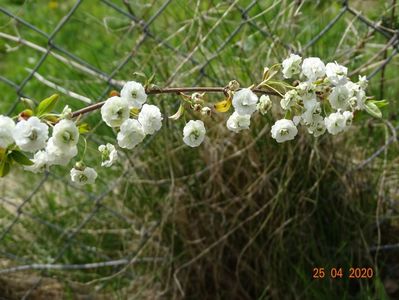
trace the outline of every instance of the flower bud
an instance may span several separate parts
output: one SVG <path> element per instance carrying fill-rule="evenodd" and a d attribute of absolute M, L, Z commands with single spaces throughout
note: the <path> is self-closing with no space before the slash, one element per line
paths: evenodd
<path fill-rule="evenodd" d="M 80 161 L 76 163 L 74 168 L 77 170 L 83 171 L 86 167 L 85 164 L 81 161 Z"/>
<path fill-rule="evenodd" d="M 203 98 L 205 94 L 206 93 L 200 93 L 196 92 L 191 95 L 191 99 L 193 102 L 197 104 L 197 103 L 201 103 L 203 102 Z"/>
<path fill-rule="evenodd" d="M 229 82 L 228 87 L 229 90 L 234 91 L 238 90 L 240 88 L 240 84 L 235 80 L 233 80 Z"/>
<path fill-rule="evenodd" d="M 193 110 L 194 110 L 198 112 L 199 111 L 201 111 L 202 107 L 202 105 L 200 104 L 195 104 L 192 106 Z"/>
<path fill-rule="evenodd" d="M 203 107 L 201 110 L 201 114 L 204 115 L 210 116 L 211 114 L 211 108 L 207 107 Z"/>

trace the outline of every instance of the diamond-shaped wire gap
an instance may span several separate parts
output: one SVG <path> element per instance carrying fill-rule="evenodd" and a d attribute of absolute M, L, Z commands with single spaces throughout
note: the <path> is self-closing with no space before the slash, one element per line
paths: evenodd
<path fill-rule="evenodd" d="M 162 39 L 153 34 L 149 29 L 148 25 L 144 21 L 139 19 L 130 12 L 127 12 L 108 0 L 100 0 L 105 4 L 119 12 L 119 13 L 124 15 L 137 23 L 141 24 L 145 29 L 145 33 L 152 39 L 158 43 L 157 48 L 159 47 L 166 48 L 174 52 L 179 56 L 185 59 L 187 58 L 195 67 L 199 63 L 193 58 L 188 56 L 188 54 L 176 48 L 170 44 L 168 39 Z M 211 78 L 204 72 L 204 76 L 209 78 L 212 82 L 221 85 L 220 81 L 216 78 Z M 166 8 L 167 5 L 163 5 L 162 9 Z M 152 23 L 155 19 L 153 18 L 149 18 L 153 20 Z M 168 1 L 164 2 L 169 4 Z"/>
<path fill-rule="evenodd" d="M 204 76 L 204 71 L 207 66 L 215 59 L 216 59 L 229 43 L 231 43 L 234 38 L 236 37 L 243 27 L 248 21 L 248 20 L 243 19 L 238 25 L 222 43 L 218 46 L 216 50 L 208 49 L 208 52 L 212 53 L 210 57 L 207 57 L 205 62 L 199 66 L 200 73 L 196 81 L 195 85 L 197 85 L 201 81 Z M 243 10 L 245 11 L 241 11 L 241 15 L 242 15 L 248 12 L 257 2 L 258 1 L 254 0 Z"/>
<path fill-rule="evenodd" d="M 56 27 L 49 36 L 49 41 L 51 41 L 54 37 L 62 28 L 68 21 L 75 12 L 81 3 L 81 0 L 76 2 L 67 14 L 62 19 L 57 25 Z M 19 96 L 20 92 L 28 82 L 33 76 L 34 72 L 36 72 L 44 62 L 48 56 L 50 51 L 52 47 L 53 46 L 49 45 L 46 52 L 42 55 L 40 59 L 35 66 L 32 71 L 22 82 L 19 86 L 17 93 Z M 18 104 L 17 100 L 14 105 L 9 112 L 10 115 L 15 109 Z"/>
<path fill-rule="evenodd" d="M 52 263 L 58 262 L 57 261 L 62 258 L 66 251 L 72 243 L 75 237 L 79 234 L 80 230 L 88 224 L 98 211 L 101 207 L 96 204 L 100 204 L 107 195 L 112 192 L 115 187 L 119 184 L 119 180 L 117 180 L 107 187 L 105 191 L 101 192 L 97 197 L 92 204 L 94 207 L 79 224 L 67 237 L 63 245 L 57 255 L 53 256 Z M 26 293 L 25 298 L 30 295 L 32 291 L 40 285 L 42 281 L 42 276 L 32 286 Z M 127 171 L 119 178 L 122 179 L 129 173 Z M 43 270 L 42 274 L 47 274 L 47 272 Z"/>
<path fill-rule="evenodd" d="M 57 224 L 52 223 L 47 220 L 40 217 L 31 213 L 22 210 L 21 213 L 22 216 L 25 216 L 34 222 L 42 226 L 48 227 L 49 230 L 52 230 L 57 232 L 61 235 L 65 235 L 66 234 L 65 229 Z M 107 256 L 97 252 L 94 248 L 87 245 L 83 244 L 78 241 L 77 242 L 78 246 L 86 251 L 91 252 L 96 255 L 102 258 L 103 259 L 109 259 L 111 258 Z M 16 208 L 19 206 L 13 202 L 2 197 L 0 197 L 0 202 L 4 203 L 3 204 L 2 207 L 4 207 L 4 205 L 8 205 L 12 207 Z M 36 226 L 33 227 L 37 230 L 39 228 Z"/>
<path fill-rule="evenodd" d="M 120 63 L 120 58 L 125 56 L 130 52 L 132 47 L 142 35 L 142 28 L 133 23 L 127 18 L 120 18 L 120 16 L 115 10 L 111 10 L 105 5 L 101 3 L 93 8 L 92 3 L 88 2 L 84 2 L 65 27 L 57 35 L 54 41 L 57 45 L 62 45 L 65 51 L 71 53 L 82 61 L 85 61 L 104 73 L 109 73 Z M 104 60 L 100 57 L 106 57 L 110 60 Z"/>
<path fill-rule="evenodd" d="M 50 54 L 67 63 L 75 66 L 81 70 L 86 70 L 85 73 L 93 73 L 96 77 L 103 78 L 103 80 L 107 80 L 107 74 L 91 65 L 84 60 L 69 52 L 59 45 L 58 45 L 53 41 L 49 40 L 49 35 L 43 32 L 39 29 L 28 23 L 19 17 L 15 15 L 4 9 L 0 8 L 0 10 L 6 15 L 14 19 L 19 23 L 40 34 L 46 39 L 46 43 L 51 44 L 53 51 L 50 52 Z M 31 39 L 29 37 L 25 40 L 28 42 L 31 42 Z M 114 84 L 115 86 L 119 86 Z"/>

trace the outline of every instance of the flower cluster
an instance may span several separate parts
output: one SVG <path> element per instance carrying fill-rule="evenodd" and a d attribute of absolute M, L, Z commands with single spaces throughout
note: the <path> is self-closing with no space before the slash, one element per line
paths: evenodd
<path fill-rule="evenodd" d="M 182 99 L 179 109 L 170 119 L 177 120 L 188 110 L 192 109 L 196 117 L 185 124 L 182 134 L 182 140 L 188 147 L 198 147 L 204 142 L 206 133 L 205 125 L 201 118 L 211 115 L 213 111 L 226 113 L 232 105 L 235 111 L 227 118 L 226 125 L 229 130 L 237 133 L 250 128 L 252 117 L 257 114 L 266 115 L 274 106 L 285 113 L 283 118 L 276 121 L 271 127 L 271 136 L 279 143 L 293 140 L 298 133 L 298 125 L 303 126 L 313 137 L 319 137 L 327 132 L 333 135 L 343 132 L 351 126 L 355 112 L 363 110 L 376 117 L 381 117 L 380 107 L 384 106 L 387 102 L 372 100 L 366 96 L 367 78 L 360 76 L 357 82 L 352 82 L 348 77 L 348 69 L 334 61 L 325 65 L 317 56 L 303 59 L 298 55 L 292 54 L 281 63 L 264 70 L 262 81 L 247 88 L 241 88 L 235 79 L 219 91 L 226 95 L 226 99 L 215 104 L 213 109 L 205 104 L 205 95 L 207 91 L 216 91 L 211 88 L 198 88 L 198 92 L 189 95 L 179 92 Z M 125 84 L 119 93 L 113 92 L 111 97 L 99 105 L 95 105 L 93 109 L 85 109 L 82 114 L 74 112 L 67 105 L 60 114 L 51 113 L 59 96 L 54 95 L 44 100 L 36 107 L 29 107 L 13 118 L 0 115 L 0 176 L 6 175 L 14 163 L 23 165 L 26 170 L 36 173 L 45 171 L 55 165 L 65 166 L 78 155 L 78 142 L 84 140 L 84 149 L 83 153 L 70 172 L 71 180 L 78 185 L 93 184 L 98 176 L 96 170 L 85 165 L 84 160 L 87 144 L 83 134 L 88 132 L 88 124 L 81 123 L 80 117 L 84 113 L 101 107 L 101 116 L 104 123 L 116 132 L 116 145 L 109 143 L 97 147 L 101 157 L 101 167 L 110 168 L 118 161 L 120 154 L 117 147 L 131 150 L 145 140 L 146 136 L 154 134 L 162 128 L 163 117 L 158 107 L 147 103 L 148 91 L 152 92 L 150 80 L 144 85 L 131 80 Z M 279 105 L 273 105 L 272 97 L 280 97 Z M 284 81 L 274 80 L 281 70 Z M 153 93 L 166 91 L 159 88 Z M 176 93 L 176 88 L 169 91 Z"/>
<path fill-rule="evenodd" d="M 347 68 L 335 62 L 324 64 L 319 57 L 311 57 L 303 59 L 298 55 L 292 54 L 273 70 L 266 68 L 263 81 L 255 87 L 263 87 L 274 90 L 281 97 L 280 106 L 285 113 L 285 117 L 275 122 L 271 129 L 271 136 L 279 143 L 294 139 L 298 132 L 298 125 L 306 127 L 307 131 L 315 137 L 319 137 L 326 132 L 335 135 L 348 129 L 352 123 L 355 111 L 366 110 L 373 115 L 381 116 L 377 106 L 378 101 L 368 101 L 365 91 L 368 83 L 366 77 L 359 76 L 358 82 L 352 82 L 348 77 L 348 72 Z M 234 93 L 232 104 L 236 111 L 227 119 L 227 128 L 235 133 L 249 128 L 251 116 L 256 110 L 264 116 L 272 107 L 272 102 L 269 96 L 263 95 L 258 99 L 252 88 L 244 88 Z M 293 82 L 292 85 L 284 82 L 272 81 L 272 77 L 276 75 L 277 68 L 281 68 L 283 77 Z"/>

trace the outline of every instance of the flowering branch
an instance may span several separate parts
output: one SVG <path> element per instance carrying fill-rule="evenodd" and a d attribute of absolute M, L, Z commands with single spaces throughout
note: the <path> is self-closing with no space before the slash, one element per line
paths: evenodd
<path fill-rule="evenodd" d="M 90 131 L 89 124 L 81 123 L 81 115 L 100 109 L 102 121 L 117 132 L 117 146 L 110 143 L 97 147 L 101 157 L 101 167 L 110 168 L 118 159 L 118 147 L 131 150 L 143 141 L 146 136 L 154 134 L 161 129 L 164 117 L 157 106 L 146 103 L 148 95 L 167 94 L 177 94 L 180 98 L 180 106 L 174 115 L 168 117 L 172 120 L 178 120 L 189 110 L 194 111 L 196 120 L 191 120 L 184 126 L 182 140 L 188 147 L 199 147 L 205 139 L 206 129 L 203 119 L 213 113 L 225 113 L 234 107 L 234 111 L 226 120 L 226 128 L 235 133 L 250 129 L 252 115 L 266 115 L 273 106 L 270 96 L 277 96 L 280 101 L 278 107 L 285 115 L 271 126 L 271 136 L 279 143 L 295 140 L 300 124 L 310 134 L 316 138 L 328 133 L 334 135 L 344 132 L 351 126 L 355 112 L 364 111 L 377 118 L 383 117 L 380 108 L 386 105 L 386 101 L 378 101 L 366 96 L 367 78 L 360 76 L 357 82 L 350 81 L 347 68 L 335 62 L 326 64 L 316 57 L 305 58 L 292 54 L 281 63 L 265 69 L 261 80 L 246 88 L 240 88 L 238 81 L 232 80 L 224 87 L 177 87 L 161 88 L 151 83 L 154 76 L 148 78 L 143 74 L 136 74 L 147 78 L 144 85 L 134 81 L 126 82 L 119 93 L 113 91 L 106 101 L 94 104 L 73 112 L 67 105 L 61 113 L 53 113 L 58 97 L 54 95 L 40 102 L 37 107 L 30 99 L 22 99 L 27 108 L 12 118 L 0 115 L 0 177 L 5 176 L 14 164 L 23 165 L 24 169 L 36 173 L 44 171 L 55 165 L 65 166 L 78 155 L 78 142 L 83 139 L 84 147 L 80 157 L 70 172 L 72 181 L 80 185 L 95 183 L 97 173 L 95 169 L 88 166 L 84 163 L 88 140 L 82 135 Z M 216 103 L 207 103 L 206 93 L 224 93 L 224 99 Z M 284 79 L 277 78 L 280 73 Z"/>
<path fill-rule="evenodd" d="M 227 87 L 174 87 L 166 88 L 152 87 L 146 89 L 146 95 L 168 94 L 172 94 L 191 93 L 195 92 L 200 93 L 227 93 Z M 86 107 L 76 111 L 72 113 L 72 119 L 79 116 L 96 110 L 101 108 L 106 101 L 102 101 Z M 278 95 L 278 93 L 273 91 L 268 91 L 264 89 L 257 88 L 252 91 L 259 94 L 274 95 Z"/>

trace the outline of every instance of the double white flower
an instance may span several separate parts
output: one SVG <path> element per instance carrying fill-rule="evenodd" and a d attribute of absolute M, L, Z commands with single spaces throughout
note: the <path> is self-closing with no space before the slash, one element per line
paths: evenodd
<path fill-rule="evenodd" d="M 348 69 L 344 66 L 340 65 L 336 62 L 332 63 L 328 63 L 326 66 L 326 75 L 328 79 L 334 86 L 343 85 L 348 81 L 347 77 L 347 73 Z"/>
<path fill-rule="evenodd" d="M 163 119 L 160 111 L 158 107 L 153 105 L 144 104 L 139 114 L 138 119 L 143 129 L 145 134 L 153 134 L 161 128 Z"/>
<path fill-rule="evenodd" d="M 126 100 L 130 108 L 136 108 L 140 109 L 147 99 L 147 95 L 143 86 L 143 85 L 137 82 L 133 81 L 128 81 L 123 87 L 120 94 L 122 99 Z"/>
<path fill-rule="evenodd" d="M 185 144 L 191 147 L 197 147 L 203 142 L 205 137 L 206 131 L 203 121 L 199 120 L 190 120 L 185 126 L 183 130 L 183 140 Z"/>
<path fill-rule="evenodd" d="M 254 93 L 253 93 L 251 89 L 247 88 L 243 88 L 235 93 L 232 100 L 232 104 L 235 109 L 236 112 L 241 115 L 250 115 L 254 112 L 255 112 L 257 108 L 258 96 Z"/>
<path fill-rule="evenodd" d="M 228 129 L 232 131 L 237 133 L 243 130 L 249 129 L 250 124 L 250 120 L 251 116 L 249 115 L 240 115 L 236 112 L 234 112 L 228 119 L 226 123 Z"/>
<path fill-rule="evenodd" d="M 113 96 L 105 101 L 104 105 L 101 108 L 101 112 L 102 118 L 107 125 L 111 127 L 119 127 L 125 120 L 129 118 L 130 112 L 128 101 L 117 96 Z"/>
<path fill-rule="evenodd" d="M 98 148 L 99 151 L 102 155 L 102 161 L 101 166 L 106 167 L 111 167 L 118 159 L 118 153 L 114 145 L 108 143 L 105 145 L 100 145 Z"/>
<path fill-rule="evenodd" d="M 83 170 L 75 168 L 72 168 L 70 172 L 71 180 L 78 185 L 82 186 L 88 184 L 93 184 L 95 181 L 98 175 L 96 171 L 92 168 L 86 166 Z"/>
<path fill-rule="evenodd" d="M 337 111 L 339 112 L 332 113 L 327 117 L 325 119 L 325 123 L 327 130 L 330 134 L 335 135 L 347 129 L 351 124 L 353 117 L 353 113 L 348 111 L 343 111 L 345 112 Z"/>
<path fill-rule="evenodd" d="M 290 56 L 283 61 L 282 64 L 282 71 L 284 78 L 290 78 L 294 75 L 299 74 L 301 69 L 300 66 L 302 59 L 299 55 L 294 54 L 290 54 Z"/>
<path fill-rule="evenodd" d="M 313 82 L 322 77 L 325 76 L 326 68 L 324 63 L 317 57 L 310 57 L 305 59 L 304 58 L 302 65 L 302 73 L 308 80 Z"/>
<path fill-rule="evenodd" d="M 143 141 L 145 137 L 145 133 L 141 124 L 137 120 L 133 119 L 128 119 L 120 126 L 120 131 L 117 136 L 118 143 L 121 148 L 132 149 L 137 145 Z"/>
<path fill-rule="evenodd" d="M 6 116 L 0 115 L 0 148 L 6 148 L 10 145 L 14 143 L 13 133 L 15 128 L 15 124 L 13 120 L 10 118 Z"/>
<path fill-rule="evenodd" d="M 44 148 L 49 135 L 49 129 L 47 125 L 43 123 L 36 117 L 31 117 L 27 120 L 22 120 L 16 124 L 15 129 L 13 132 L 13 137 L 17 146 L 23 151 L 30 152 L 36 152 L 36 151 Z"/>
<path fill-rule="evenodd" d="M 279 143 L 280 143 L 294 139 L 298 132 L 297 128 L 294 123 L 293 121 L 286 119 L 282 119 L 275 122 L 271 129 L 271 134 L 274 139 Z"/>

